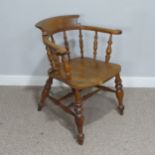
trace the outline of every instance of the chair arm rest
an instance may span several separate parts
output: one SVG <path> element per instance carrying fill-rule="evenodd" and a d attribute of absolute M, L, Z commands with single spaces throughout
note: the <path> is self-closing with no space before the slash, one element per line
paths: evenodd
<path fill-rule="evenodd" d="M 67 49 L 56 44 L 52 42 L 48 39 L 48 36 L 43 36 L 43 41 L 45 45 L 55 50 L 56 54 L 59 55 L 63 55 L 68 53 Z"/>
<path fill-rule="evenodd" d="M 63 55 L 68 54 L 68 52 L 66 48 L 58 46 L 59 45 L 55 45 L 57 46 L 56 53 L 58 55 Z"/>
<path fill-rule="evenodd" d="M 122 33 L 122 31 L 118 29 L 112 29 L 100 27 L 92 26 L 81 25 L 81 29 L 94 31 L 106 33 L 115 34 L 117 35 Z"/>

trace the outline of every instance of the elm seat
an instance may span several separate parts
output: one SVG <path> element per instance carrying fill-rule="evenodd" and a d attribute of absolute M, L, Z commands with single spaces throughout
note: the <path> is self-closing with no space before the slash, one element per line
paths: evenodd
<path fill-rule="evenodd" d="M 84 122 L 83 105 L 84 101 L 101 90 L 115 93 L 118 102 L 117 106 L 118 112 L 122 115 L 124 110 L 123 99 L 123 88 L 121 79 L 120 74 L 121 68 L 119 64 L 110 63 L 110 59 L 112 51 L 112 38 L 114 35 L 118 35 L 122 33 L 122 31 L 117 29 L 112 29 L 100 27 L 90 26 L 83 25 L 78 22 L 80 15 L 68 15 L 66 16 L 60 16 L 46 19 L 41 21 L 36 24 L 36 27 L 40 29 L 42 33 L 43 42 L 46 48 L 48 59 L 50 63 L 50 68 L 48 74 L 48 78 L 42 92 L 38 108 L 39 112 L 44 106 L 46 97 L 47 98 L 51 99 L 53 103 L 59 106 L 66 112 L 74 117 L 77 128 L 78 133 L 77 140 L 79 144 L 83 144 L 84 140 L 84 135 L 83 130 Z M 65 83 L 69 85 L 71 91 L 67 94 L 59 98 L 59 99 L 49 95 L 53 79 L 56 79 Z M 80 57 L 71 58 L 70 52 L 74 52 L 70 49 L 71 42 L 67 41 L 69 40 L 68 31 L 74 31 L 78 32 L 78 36 L 76 37 L 75 42 L 77 42 L 77 37 L 79 38 L 78 41 Z M 100 32 L 104 35 L 108 36 L 106 48 L 105 53 L 105 60 L 97 60 L 98 42 Z M 85 42 L 85 35 L 83 35 L 83 31 L 94 33 L 93 40 L 93 45 L 87 44 L 85 45 L 90 45 L 90 47 L 93 47 L 93 58 L 88 58 L 84 50 Z M 104 83 L 113 78 L 115 78 L 115 89 L 109 88 L 104 85 Z M 63 100 L 71 96 L 73 95 L 75 99 L 74 102 L 67 105 L 64 104 Z M 91 88 L 94 87 L 97 89 L 85 95 L 81 96 L 81 91 L 87 88 Z M 57 41 L 55 35 L 60 33 L 65 46 L 60 46 Z"/>
<path fill-rule="evenodd" d="M 65 72 L 62 66 L 61 69 L 61 74 L 57 73 L 58 72 L 54 72 L 50 75 L 54 78 L 62 81 L 67 84 L 73 88 L 83 89 L 86 88 L 91 87 L 102 84 L 103 83 L 110 79 L 114 76 L 119 73 L 121 69 L 120 65 L 111 63 L 106 63 L 102 61 L 96 60 L 94 61 L 93 59 L 89 58 L 82 58 L 84 59 L 79 58 L 75 58 L 70 61 L 71 73 L 71 78 L 70 80 L 66 80 Z"/>

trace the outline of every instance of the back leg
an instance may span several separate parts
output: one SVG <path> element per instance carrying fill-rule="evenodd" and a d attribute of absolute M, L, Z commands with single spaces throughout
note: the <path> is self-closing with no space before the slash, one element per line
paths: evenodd
<path fill-rule="evenodd" d="M 53 81 L 53 78 L 49 76 L 49 78 L 47 80 L 42 92 L 41 95 L 40 101 L 38 105 L 38 111 L 41 111 L 45 104 L 45 100 L 49 94 L 50 88 L 51 90 L 51 85 Z"/>
<path fill-rule="evenodd" d="M 120 77 L 120 74 L 117 74 L 115 78 L 115 85 L 116 91 L 116 95 L 118 102 L 118 110 L 121 115 L 123 115 L 124 110 L 123 99 L 124 94 L 123 90 L 122 81 Z"/>

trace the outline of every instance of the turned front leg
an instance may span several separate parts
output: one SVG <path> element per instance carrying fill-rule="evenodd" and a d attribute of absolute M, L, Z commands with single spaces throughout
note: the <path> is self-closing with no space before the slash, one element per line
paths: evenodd
<path fill-rule="evenodd" d="M 77 138 L 79 144 L 82 145 L 84 140 L 83 128 L 84 122 L 83 109 L 81 101 L 80 90 L 76 90 L 74 91 L 75 95 L 75 103 L 74 107 L 75 111 L 75 120 L 78 131 L 78 138 L 77 136 L 78 140 Z"/>
<path fill-rule="evenodd" d="M 123 90 L 122 81 L 119 74 L 117 74 L 115 78 L 115 85 L 116 91 L 116 95 L 118 102 L 118 110 L 121 115 L 123 115 L 124 110 L 123 99 L 124 94 Z"/>
<path fill-rule="evenodd" d="M 51 86 L 53 79 L 53 78 L 49 76 L 49 78 L 47 80 L 45 85 L 41 94 L 40 102 L 38 106 L 38 111 L 42 110 L 42 108 L 43 108 L 45 104 L 45 100 L 49 94 L 50 88 L 51 90 Z"/>

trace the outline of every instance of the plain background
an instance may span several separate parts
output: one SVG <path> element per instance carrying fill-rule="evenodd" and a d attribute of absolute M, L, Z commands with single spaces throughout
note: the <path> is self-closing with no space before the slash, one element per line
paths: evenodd
<path fill-rule="evenodd" d="M 49 66 L 44 48 L 41 41 L 41 33 L 34 27 L 35 23 L 42 19 L 49 17 L 68 14 L 80 14 L 82 22 L 89 25 L 95 25 L 113 28 L 119 28 L 123 30 L 123 34 L 114 38 L 114 42 L 112 60 L 115 62 L 119 63 L 123 66 L 122 71 L 122 76 L 135 77 L 154 77 L 155 73 L 153 70 L 155 63 L 154 59 L 155 55 L 155 19 L 154 21 L 155 13 L 155 0 L 117 0 L 118 1 L 110 0 L 64 0 L 66 1 L 58 0 L 24 0 L 26 1 L 18 0 L 0 0 L 0 56 L 0 75 L 45 75 Z"/>

